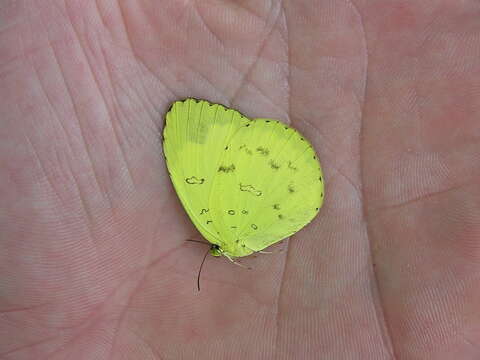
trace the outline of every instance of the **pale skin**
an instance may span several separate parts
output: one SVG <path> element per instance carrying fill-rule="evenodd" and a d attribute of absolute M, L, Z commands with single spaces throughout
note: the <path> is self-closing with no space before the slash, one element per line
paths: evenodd
<path fill-rule="evenodd" d="M 476 359 L 480 358 L 480 74 L 480 4 L 475 0 L 355 1 L 351 0 L 241 1 L 37 1 L 1 1 L 0 7 L 0 359 Z M 184 240 L 199 236 L 180 205 L 166 172 L 160 139 L 164 113 L 172 101 L 191 96 L 234 107 L 248 116 L 276 118 L 292 124 L 309 138 L 321 159 L 325 177 L 325 203 L 315 221 L 272 252 L 241 260 L 253 270 L 236 266 L 225 258 L 208 257 L 203 270 L 201 293 L 196 291 L 196 274 L 206 247 Z"/>

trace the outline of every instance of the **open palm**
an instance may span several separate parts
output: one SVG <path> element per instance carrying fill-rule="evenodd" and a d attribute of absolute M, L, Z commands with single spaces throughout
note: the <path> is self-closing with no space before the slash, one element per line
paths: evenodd
<path fill-rule="evenodd" d="M 478 1 L 418 0 L 397 1 L 365 0 L 232 1 L 220 0 L 178 1 L 5 1 L 0 4 L 0 359 L 478 359 L 480 355 L 480 66 L 480 6 Z M 196 292 L 196 275 L 205 247 L 185 240 L 199 236 L 182 209 L 166 174 L 160 138 L 164 114 L 172 100 L 193 96 L 235 107 L 249 117 L 272 117 L 291 123 L 311 140 L 320 157 L 326 180 L 326 201 L 316 220 L 271 254 L 244 259 L 254 270 L 245 270 L 222 258 L 208 258 L 202 276 L 202 292 Z"/>

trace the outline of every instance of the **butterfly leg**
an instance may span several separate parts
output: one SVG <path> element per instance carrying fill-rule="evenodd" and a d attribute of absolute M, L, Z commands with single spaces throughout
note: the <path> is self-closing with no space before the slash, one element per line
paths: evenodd
<path fill-rule="evenodd" d="M 251 267 L 249 267 L 245 265 L 235 261 L 233 258 L 228 255 L 224 253 L 222 254 L 233 263 L 244 268 L 251 270 Z"/>
<path fill-rule="evenodd" d="M 248 249 L 255 253 L 266 254 L 273 254 L 277 252 L 270 251 L 266 251 L 260 250 L 262 251 L 256 251 L 247 247 L 247 249 Z"/>

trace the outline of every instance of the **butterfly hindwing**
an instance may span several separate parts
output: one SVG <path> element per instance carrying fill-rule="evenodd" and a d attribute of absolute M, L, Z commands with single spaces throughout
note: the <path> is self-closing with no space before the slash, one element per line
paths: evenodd
<path fill-rule="evenodd" d="M 278 121 L 267 119 L 257 119 L 244 125 L 232 136 L 221 160 L 220 168 L 232 170 L 219 173 L 214 182 L 212 194 L 221 194 L 219 197 L 210 197 L 210 205 L 219 227 L 220 235 L 228 245 L 225 249 L 231 256 L 244 256 L 263 249 L 297 232 L 315 217 L 323 201 L 323 181 L 319 162 L 311 145 L 298 131 Z"/>

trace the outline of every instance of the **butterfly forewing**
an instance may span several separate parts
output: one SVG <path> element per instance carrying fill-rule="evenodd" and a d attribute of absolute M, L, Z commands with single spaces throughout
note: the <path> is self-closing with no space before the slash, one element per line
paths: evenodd
<path fill-rule="evenodd" d="M 241 127 L 250 121 L 234 110 L 228 109 L 221 105 L 215 104 L 200 100 L 189 99 L 175 102 L 166 116 L 166 124 L 164 130 L 164 152 L 169 173 L 177 193 L 185 209 L 192 221 L 200 232 L 209 242 L 222 245 L 218 228 L 209 204 L 212 193 L 214 180 L 218 174 L 222 156 L 233 134 Z"/>

